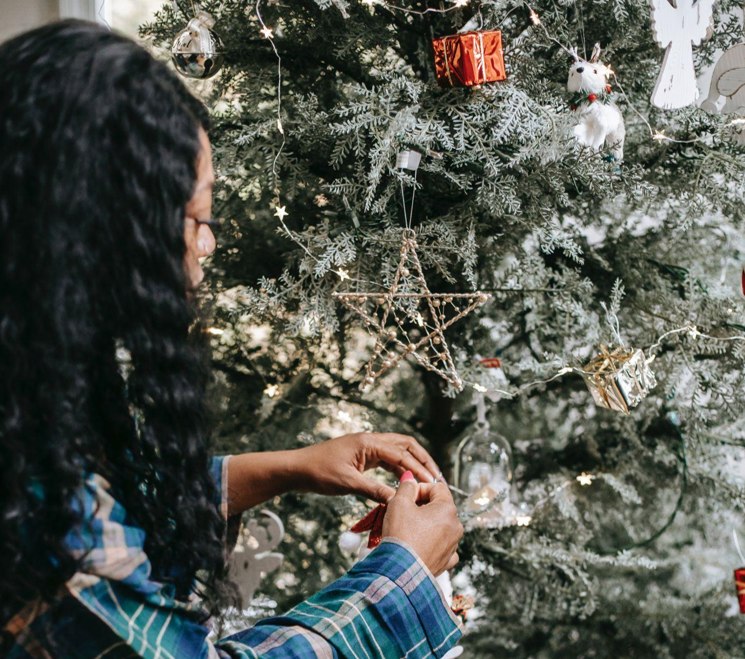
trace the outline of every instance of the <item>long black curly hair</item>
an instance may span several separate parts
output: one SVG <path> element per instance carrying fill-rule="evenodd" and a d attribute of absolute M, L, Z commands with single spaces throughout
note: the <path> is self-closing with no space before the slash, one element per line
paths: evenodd
<path fill-rule="evenodd" d="M 187 294 L 184 230 L 185 207 L 194 190 L 202 108 L 168 69 L 130 40 L 87 22 L 63 21 L 24 34 L 0 46 L 0 567 L 0 628 L 29 599 L 53 600 L 61 585 L 76 571 L 77 563 L 65 550 L 64 537 L 78 521 L 73 504 L 85 473 L 98 472 L 111 482 L 115 495 L 146 533 L 146 550 L 158 579 L 174 583 L 179 597 L 188 597 L 197 572 L 204 590 L 217 591 L 226 584 L 221 522 L 209 469 L 204 394 L 208 376 L 204 333 L 196 331 L 197 305 Z M 125 387 L 115 355 L 121 345 L 130 352 L 133 369 Z M 42 499 L 31 489 L 32 482 L 43 489 Z M 130 404 L 141 421 L 136 429 Z"/>

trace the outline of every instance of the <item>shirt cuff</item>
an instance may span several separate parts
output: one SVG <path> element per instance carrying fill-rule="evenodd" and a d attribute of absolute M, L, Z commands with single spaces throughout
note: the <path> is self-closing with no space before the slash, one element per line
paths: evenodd
<path fill-rule="evenodd" d="M 217 490 L 217 499 L 215 502 L 219 507 L 221 513 L 224 519 L 228 520 L 228 464 L 231 456 L 221 456 L 212 458 L 211 465 L 211 471 Z"/>
<path fill-rule="evenodd" d="M 454 614 L 433 574 L 416 553 L 407 543 L 395 538 L 384 538 L 379 546 L 362 561 L 351 568 L 350 574 L 357 572 L 373 572 L 387 577 L 403 590 L 417 614 L 435 657 L 442 657 L 456 644 L 464 631 L 462 621 Z"/>

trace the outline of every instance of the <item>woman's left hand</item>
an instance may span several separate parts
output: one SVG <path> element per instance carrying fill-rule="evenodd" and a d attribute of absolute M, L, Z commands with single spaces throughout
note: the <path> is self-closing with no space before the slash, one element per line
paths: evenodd
<path fill-rule="evenodd" d="M 397 492 L 391 487 L 365 476 L 363 472 L 380 466 L 399 477 L 409 469 L 420 482 L 432 482 L 441 476 L 440 470 L 428 452 L 413 437 L 392 433 L 358 433 L 340 437 L 294 451 L 300 488 L 307 491 L 328 495 L 357 494 L 385 504 Z"/>

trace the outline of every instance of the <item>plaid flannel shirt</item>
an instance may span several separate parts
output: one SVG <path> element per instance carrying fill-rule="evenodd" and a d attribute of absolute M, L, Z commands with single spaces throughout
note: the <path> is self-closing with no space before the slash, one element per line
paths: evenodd
<path fill-rule="evenodd" d="M 462 634 L 461 623 L 448 607 L 440 589 L 426 566 L 405 544 L 389 538 L 343 577 L 282 616 L 261 621 L 256 626 L 212 644 L 199 602 L 177 600 L 172 586 L 155 581 L 144 547 L 145 532 L 133 524 L 125 509 L 112 496 L 107 481 L 95 473 L 87 479 L 79 502 L 85 519 L 92 522 L 72 531 L 67 539 L 73 552 L 82 558 L 81 568 L 65 586 L 61 599 L 52 606 L 32 601 L 5 626 L 16 639 L 8 659 L 120 659 L 136 657 L 147 659 L 378 659 L 411 659 L 440 658 L 455 644 Z M 227 520 L 227 458 L 214 458 L 212 470 L 222 495 L 221 509 Z M 47 641 L 44 629 L 52 629 L 53 647 Z"/>

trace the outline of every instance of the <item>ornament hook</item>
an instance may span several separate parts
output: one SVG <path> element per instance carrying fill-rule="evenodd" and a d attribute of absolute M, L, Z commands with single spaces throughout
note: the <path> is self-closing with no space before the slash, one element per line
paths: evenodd
<path fill-rule="evenodd" d="M 745 556 L 744 556 L 740 546 L 738 536 L 735 528 L 733 527 L 732 534 L 733 532 L 733 538 L 735 546 L 741 560 L 741 564 L 745 566 Z"/>

